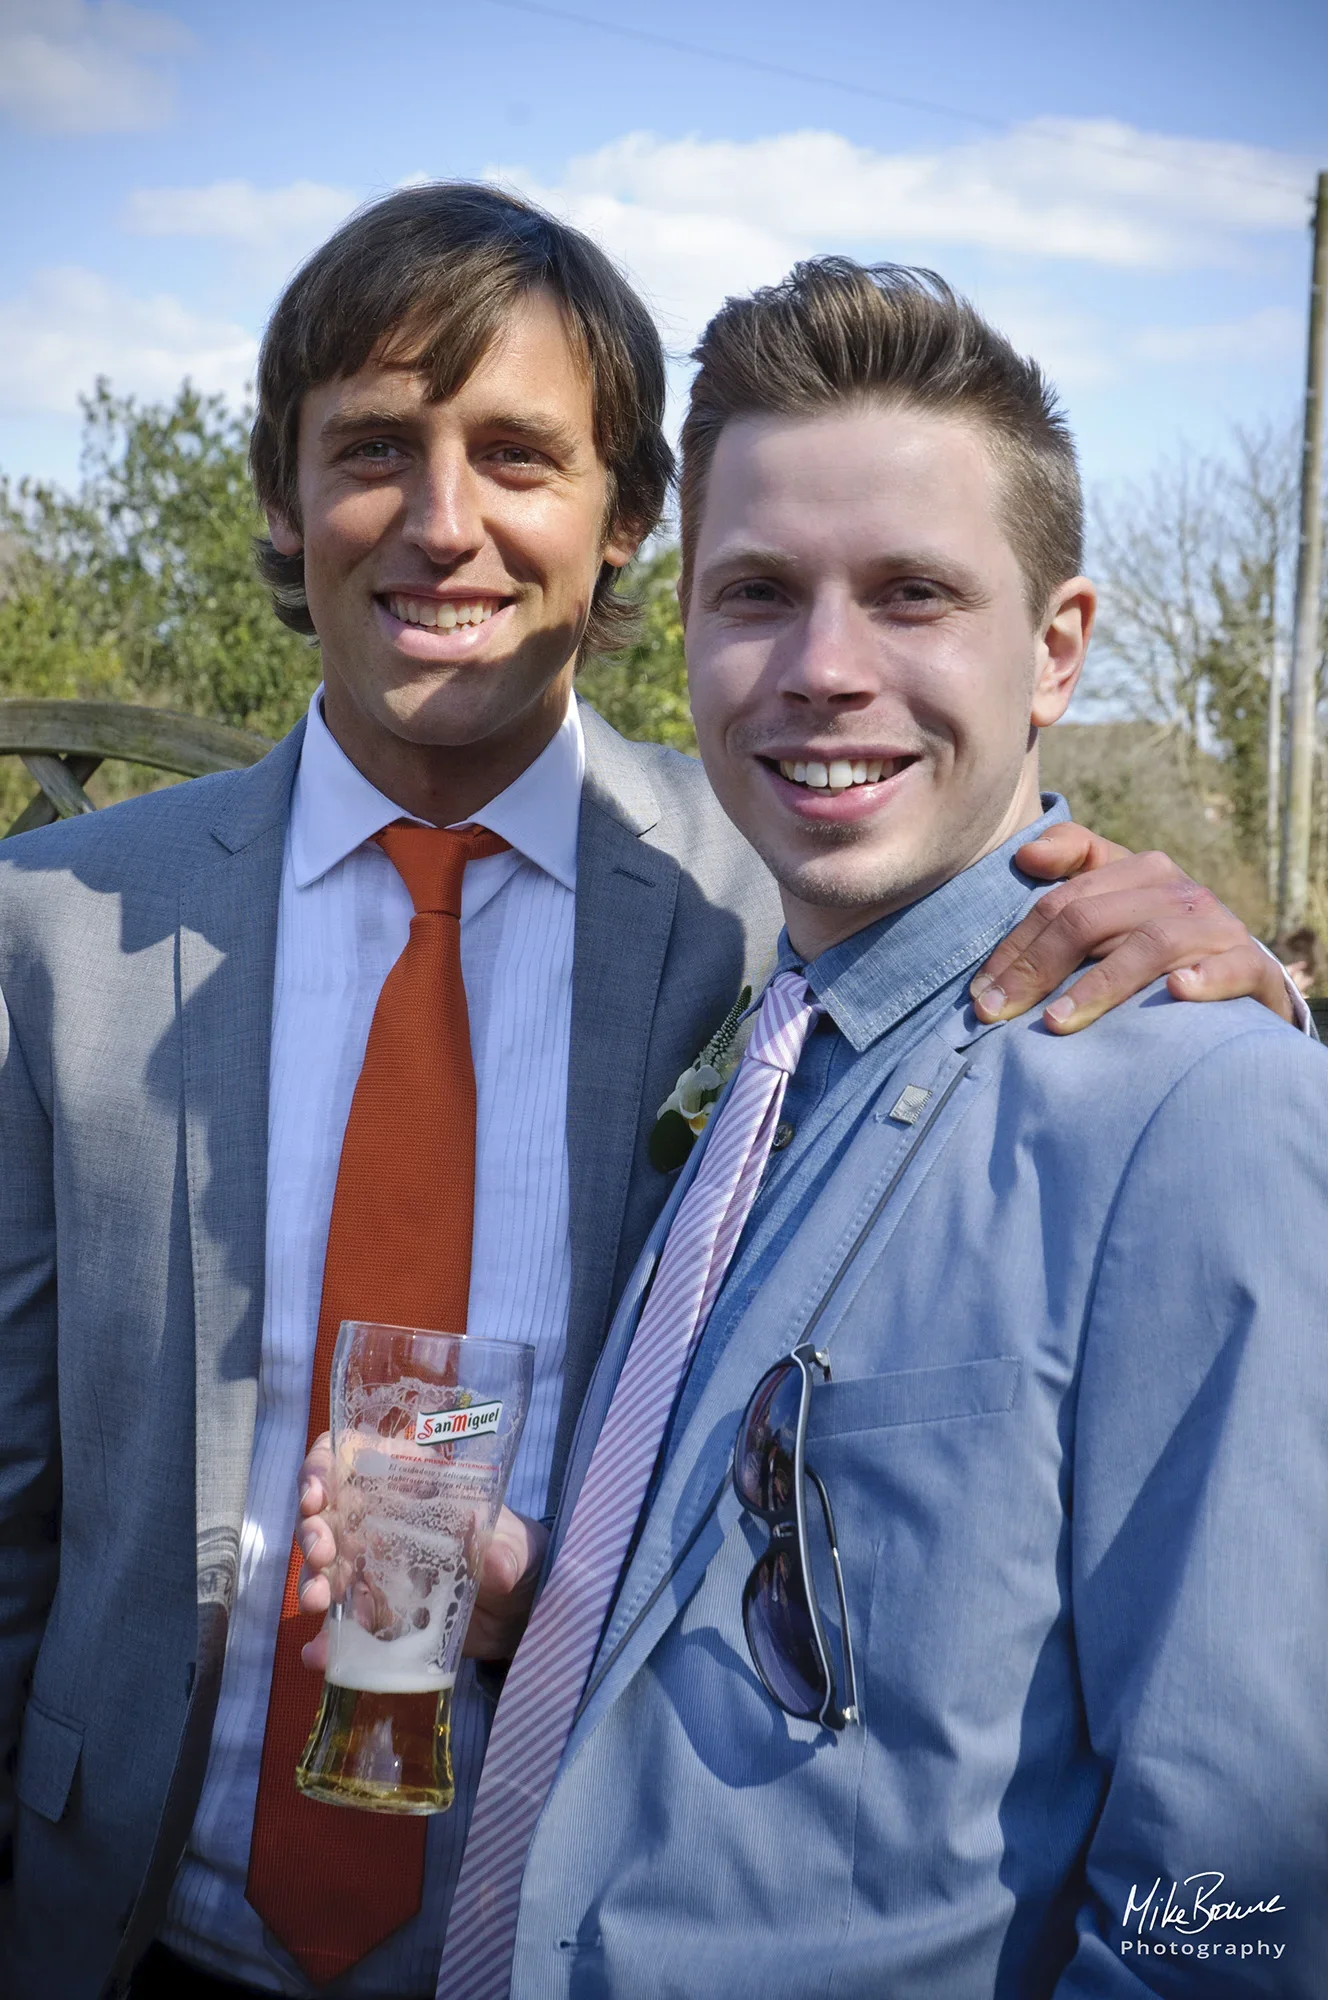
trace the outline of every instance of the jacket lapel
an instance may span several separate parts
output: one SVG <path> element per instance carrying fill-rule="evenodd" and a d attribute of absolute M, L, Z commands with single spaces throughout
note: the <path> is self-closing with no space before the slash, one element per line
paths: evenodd
<path fill-rule="evenodd" d="M 228 777 L 219 808 L 200 840 L 204 858 L 182 884 L 177 942 L 177 990 L 181 1024 L 183 1125 L 194 1311 L 195 1397 L 194 1413 L 198 1631 L 189 1710 L 153 1851 L 113 1969 L 113 1983 L 125 1976 L 155 1934 L 190 1829 L 206 1772 L 237 1568 L 256 1410 L 264 1301 L 268 1076 L 278 900 L 290 796 L 304 730 L 303 722 L 254 768 Z"/>
<path fill-rule="evenodd" d="M 544 1559 L 544 1576 L 552 1568 L 590 1463 L 594 1448 L 624 1363 L 672 1221 L 699 1166 L 706 1142 L 702 1137 L 681 1170 L 664 1208 L 651 1230 L 614 1311 L 614 1315 L 577 1418 L 566 1460 L 558 1511 Z"/>
<path fill-rule="evenodd" d="M 899 1225 L 925 1164 L 947 1143 L 981 1088 L 948 1025 L 925 1039 L 886 1082 L 882 1093 L 898 1094 L 901 1078 L 931 1092 L 927 1114 L 910 1126 L 867 1117 L 822 1197 L 799 1221 L 777 1265 L 736 1324 L 724 1334 L 703 1335 L 679 1404 L 668 1459 L 603 1637 L 568 1754 L 638 1670 L 694 1589 L 739 1513 L 729 1480 L 736 1418 L 762 1371 L 803 1338 L 829 1341 L 856 1288 L 866 1246 L 875 1257 Z M 605 1357 L 621 1363 L 627 1342 L 611 1342 Z M 852 1207 L 844 1206 L 844 1188 L 853 1189 Z"/>
<path fill-rule="evenodd" d="M 567 1122 L 569 1158 L 572 1280 L 564 1387 L 550 1492 L 556 1493 L 572 1432 L 595 1366 L 616 1267 L 655 1012 L 673 920 L 680 871 L 678 861 L 642 839 L 659 821 L 655 792 L 612 732 L 583 707 L 587 749 L 578 849 L 573 991 Z"/>
<path fill-rule="evenodd" d="M 264 1296 L 268 1080 L 278 900 L 290 795 L 303 734 L 302 724 L 257 766 L 234 780 L 211 827 L 212 850 L 181 889 L 179 963 L 186 1165 L 195 1326 L 196 1517 L 201 1634 L 200 1678 L 214 1646 L 224 1644 L 225 1616 L 232 1601 L 256 1409 Z"/>

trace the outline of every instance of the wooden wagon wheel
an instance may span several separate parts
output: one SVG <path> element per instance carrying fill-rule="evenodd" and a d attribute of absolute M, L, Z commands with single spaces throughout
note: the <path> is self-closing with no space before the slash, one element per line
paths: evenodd
<path fill-rule="evenodd" d="M 123 759 L 187 777 L 253 765 L 274 746 L 268 738 L 202 718 L 157 708 L 111 702 L 17 698 L 0 700 L 0 755 L 18 755 L 41 789 L 8 830 L 6 837 L 65 818 L 97 810 L 82 787 L 105 758 Z"/>

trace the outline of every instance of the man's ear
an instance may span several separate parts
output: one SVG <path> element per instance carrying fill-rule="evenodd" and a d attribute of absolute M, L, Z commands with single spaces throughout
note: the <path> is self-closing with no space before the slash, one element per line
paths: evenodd
<path fill-rule="evenodd" d="M 637 553 L 645 537 L 641 529 L 630 522 L 616 521 L 611 527 L 606 541 L 601 552 L 601 561 L 619 569 L 625 567 Z"/>
<path fill-rule="evenodd" d="M 284 515 L 269 507 L 265 511 L 270 541 L 281 556 L 294 556 L 301 554 L 303 550 L 303 535 L 293 527 Z"/>
<path fill-rule="evenodd" d="M 1037 667 L 1030 717 L 1034 728 L 1048 727 L 1061 719 L 1066 710 L 1082 672 L 1096 611 L 1097 599 L 1095 586 L 1085 577 L 1075 577 L 1057 588 L 1049 602 L 1038 642 Z"/>

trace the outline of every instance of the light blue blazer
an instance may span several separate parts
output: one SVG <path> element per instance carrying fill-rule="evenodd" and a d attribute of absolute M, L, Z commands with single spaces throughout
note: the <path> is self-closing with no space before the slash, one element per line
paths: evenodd
<path fill-rule="evenodd" d="M 757 1284 L 727 1288 L 702 1339 L 654 1494 L 526 1866 L 513 1987 L 515 2000 L 1013 2000 L 1164 1994 L 1324 1996 L 1328 1983 L 1328 1078 L 1324 1054 L 1250 1002 L 1178 1007 L 1155 988 L 1080 1037 L 1056 1040 L 1033 1017 L 990 1031 L 958 1000 L 898 1064 L 856 1066 L 870 1108 L 816 1194 L 773 1247 Z M 742 1587 L 766 1537 L 738 1508 L 728 1476 L 738 1418 L 761 1372 L 809 1333 L 832 1355 L 833 1383 L 814 1389 L 807 1451 L 835 1506 L 858 1669 L 862 1725 L 837 1735 L 780 1713 L 753 1674 L 741 1626 Z M 664 1214 L 619 1311 L 574 1444 L 565 1509 L 572 1503 L 669 1217 Z M 914 1125 L 889 1115 L 905 1082 L 930 1093 Z"/>

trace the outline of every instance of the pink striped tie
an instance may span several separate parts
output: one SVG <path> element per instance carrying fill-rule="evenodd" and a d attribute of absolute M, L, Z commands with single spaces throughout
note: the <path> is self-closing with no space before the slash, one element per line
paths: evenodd
<path fill-rule="evenodd" d="M 568 1738 L 677 1392 L 748 1216 L 769 1152 L 787 1085 L 818 1009 L 801 975 L 780 972 L 769 985 L 742 1063 L 689 1190 L 678 1209 L 563 1541 L 505 1684 L 489 1743 L 452 1910 L 437 1990 L 438 2000 L 508 2000 L 523 1870 L 529 1843 Z"/>

